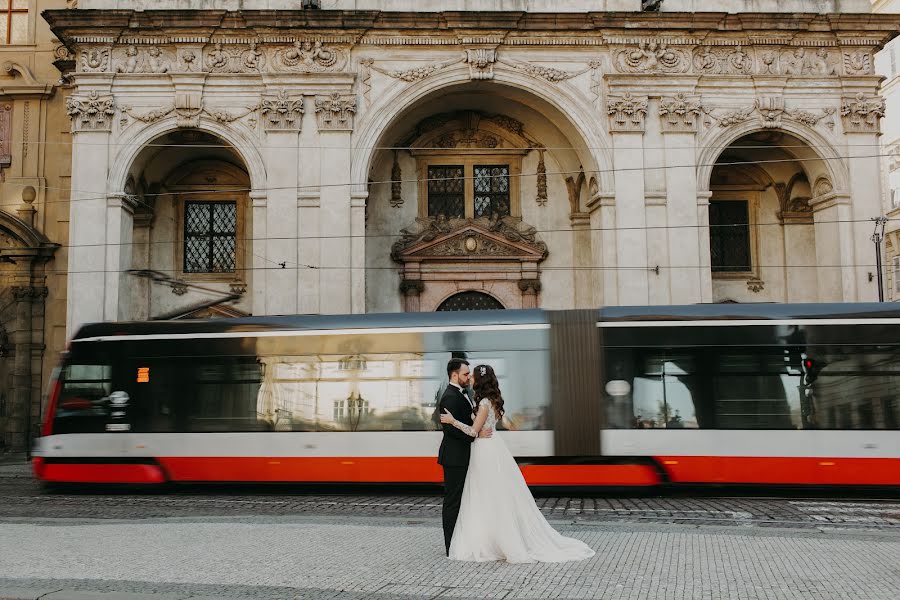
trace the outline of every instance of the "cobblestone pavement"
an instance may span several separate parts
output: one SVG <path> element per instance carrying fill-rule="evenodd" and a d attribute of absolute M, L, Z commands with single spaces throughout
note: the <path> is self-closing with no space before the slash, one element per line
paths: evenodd
<path fill-rule="evenodd" d="M 433 492 L 410 494 L 373 493 L 355 494 L 318 493 L 289 488 L 274 489 L 205 487 L 175 488 L 164 493 L 113 493 L 88 490 L 77 493 L 45 493 L 23 468 L 0 467 L 0 518 L 59 518 L 138 519 L 171 517 L 333 515 L 398 516 L 421 518 L 440 517 L 441 497 Z M 846 499 L 787 497 L 715 497 L 708 494 L 701 495 L 620 496 L 538 497 L 536 502 L 546 516 L 583 522 L 621 522 L 807 528 L 831 527 L 900 530 L 900 500 L 853 498 Z"/>
<path fill-rule="evenodd" d="M 419 598 L 497 598 L 747 600 L 815 599 L 896 600 L 900 582 L 900 501 L 895 499 L 716 496 L 620 496 L 538 497 L 538 505 L 558 530 L 585 541 L 598 552 L 594 558 L 580 563 L 524 565 L 455 563 L 444 558 L 440 525 L 441 498 L 433 493 L 336 494 L 286 488 L 171 488 L 159 493 L 97 491 L 44 493 L 23 465 L 0 465 L 0 599 L 87 600 L 265 599 L 392 600 Z"/>
<path fill-rule="evenodd" d="M 66 588 L 70 594 L 40 596 L 47 599 L 97 598 L 96 594 L 72 596 L 71 591 L 93 592 L 116 591 L 108 598 L 123 598 L 125 592 L 155 594 L 149 598 L 324 598 L 337 600 L 435 598 L 683 599 L 734 600 L 740 599 L 895 600 L 900 581 L 900 533 L 796 530 L 647 524 L 553 522 L 563 533 L 583 540 L 598 552 L 595 557 L 582 562 L 555 564 L 458 563 L 445 559 L 438 519 L 418 520 L 351 516 L 343 517 L 290 517 L 80 522 L 0 523 L 0 539 L 16 541 L 0 547 L 0 598 L 31 598 Z"/>

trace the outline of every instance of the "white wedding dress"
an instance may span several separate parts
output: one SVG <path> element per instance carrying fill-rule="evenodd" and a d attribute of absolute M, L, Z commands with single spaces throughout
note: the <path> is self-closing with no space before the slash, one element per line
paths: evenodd
<path fill-rule="evenodd" d="M 480 562 L 504 560 L 510 563 L 559 562 L 582 560 L 595 555 L 594 551 L 581 541 L 563 536 L 551 527 L 537 507 L 518 466 L 501 437 L 496 434 L 489 438 L 476 438 L 472 444 L 470 461 L 463 491 L 460 510 L 449 552 L 449 559 Z M 484 427 L 496 432 L 497 420 L 489 399 L 482 399 L 479 406 L 487 406 L 488 415 Z M 471 436 L 474 432 L 469 426 L 457 426 Z"/>

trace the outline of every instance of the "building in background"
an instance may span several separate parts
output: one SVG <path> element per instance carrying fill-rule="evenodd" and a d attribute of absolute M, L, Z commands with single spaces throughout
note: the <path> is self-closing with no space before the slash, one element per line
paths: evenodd
<path fill-rule="evenodd" d="M 0 451 L 25 448 L 27 432 L 37 429 L 42 395 L 48 377 L 66 343 L 65 326 L 66 304 L 66 243 L 69 233 L 69 176 L 72 164 L 70 125 L 58 66 L 66 67 L 67 51 L 55 38 L 39 12 L 46 9 L 65 9 L 68 3 L 62 0 L 0 0 Z"/>
<path fill-rule="evenodd" d="M 882 141 L 885 212 L 889 220 L 885 227 L 886 233 L 884 244 L 886 259 L 886 283 L 885 298 L 896 301 L 900 300 L 900 43 L 896 38 L 885 45 L 884 49 L 876 54 L 875 59 L 876 72 L 885 78 L 880 91 L 885 102 L 885 117 L 882 124 Z M 872 9 L 874 13 L 891 14 L 900 22 L 900 0 L 872 0 Z"/>

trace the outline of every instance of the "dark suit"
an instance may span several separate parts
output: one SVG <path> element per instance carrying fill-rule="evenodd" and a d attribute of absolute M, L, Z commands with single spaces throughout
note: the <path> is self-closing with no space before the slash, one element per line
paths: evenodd
<path fill-rule="evenodd" d="M 445 494 L 443 506 L 443 527 L 446 549 L 448 553 L 460 508 L 461 500 L 470 457 L 471 443 L 476 439 L 464 433 L 451 424 L 442 424 L 443 438 L 439 450 L 438 463 L 442 465 L 444 472 Z M 438 404 L 439 412 L 443 415 L 445 407 L 459 421 L 468 425 L 472 425 L 473 406 L 460 389 L 453 385 L 448 385 Z"/>

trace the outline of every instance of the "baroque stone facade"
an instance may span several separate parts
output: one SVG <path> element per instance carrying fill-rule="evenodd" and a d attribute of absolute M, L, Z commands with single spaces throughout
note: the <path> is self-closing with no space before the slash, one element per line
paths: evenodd
<path fill-rule="evenodd" d="M 69 333 L 85 321 L 196 314 L 202 304 L 225 298 L 235 314 L 269 314 L 435 310 L 461 292 L 482 294 L 507 308 L 748 301 L 850 301 L 874 299 L 876 290 L 865 267 L 871 253 L 869 217 L 881 214 L 878 159 L 860 148 L 877 144 L 883 109 L 872 57 L 897 29 L 893 17 L 859 13 L 822 14 L 820 3 L 793 2 L 789 25 L 782 14 L 678 12 L 665 1 L 661 13 L 645 19 L 638 2 L 611 2 L 591 13 L 596 2 L 567 2 L 543 12 L 504 11 L 492 0 L 481 10 L 437 13 L 345 9 L 341 1 L 310 12 L 285 4 L 277 19 L 251 1 L 241 11 L 168 11 L 163 27 L 154 10 L 101 0 L 88 0 L 76 11 L 49 11 L 46 16 L 72 56 L 74 91 L 67 104 L 75 142 L 71 236 L 81 246 L 100 249 L 74 255 L 68 290 L 85 294 L 68 305 Z"/>

